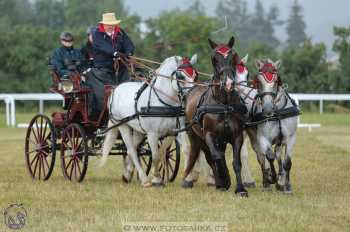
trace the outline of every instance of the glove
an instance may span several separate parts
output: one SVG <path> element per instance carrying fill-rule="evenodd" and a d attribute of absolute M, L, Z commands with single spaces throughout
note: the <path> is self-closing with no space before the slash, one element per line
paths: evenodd
<path fill-rule="evenodd" d="M 116 50 L 113 54 L 113 57 L 116 58 L 118 57 L 118 52 Z"/>

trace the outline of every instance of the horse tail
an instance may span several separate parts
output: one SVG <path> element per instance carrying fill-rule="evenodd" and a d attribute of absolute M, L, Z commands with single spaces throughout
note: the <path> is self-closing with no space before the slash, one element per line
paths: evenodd
<path fill-rule="evenodd" d="M 108 131 L 104 140 L 102 150 L 102 158 L 100 162 L 99 167 L 103 167 L 106 163 L 108 158 L 108 156 L 117 138 L 119 131 L 117 127 L 114 127 L 114 128 Z M 108 128 L 109 128 L 115 124 L 110 120 L 108 123 Z"/>

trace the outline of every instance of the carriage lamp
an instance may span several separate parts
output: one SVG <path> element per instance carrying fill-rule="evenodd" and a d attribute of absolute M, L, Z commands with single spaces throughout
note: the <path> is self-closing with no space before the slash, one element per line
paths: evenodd
<path fill-rule="evenodd" d="M 73 83 L 71 80 L 65 80 L 61 82 L 62 91 L 65 93 L 69 93 L 73 91 L 74 88 Z"/>

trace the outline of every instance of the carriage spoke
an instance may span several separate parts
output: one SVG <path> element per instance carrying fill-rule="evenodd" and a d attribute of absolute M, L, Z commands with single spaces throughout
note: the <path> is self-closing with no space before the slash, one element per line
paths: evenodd
<path fill-rule="evenodd" d="M 77 163 L 77 162 L 74 158 L 74 172 L 75 180 L 78 180 L 77 173 L 77 169 L 76 167 Z"/>
<path fill-rule="evenodd" d="M 30 165 L 31 168 L 33 166 L 31 165 L 35 162 L 34 161 L 38 159 L 39 154 L 35 155 L 35 156 L 31 162 Z"/>
<path fill-rule="evenodd" d="M 79 173 L 79 176 L 81 176 L 82 172 L 80 166 L 79 162 L 80 164 L 80 162 L 77 161 L 77 165 Z"/>
<path fill-rule="evenodd" d="M 51 134 L 51 133 L 50 131 L 46 137 L 45 137 L 43 141 L 49 141 L 52 142 L 49 140 L 48 139 Z"/>
<path fill-rule="evenodd" d="M 73 170 L 75 167 L 75 162 L 72 162 L 70 173 L 69 177 L 70 181 L 72 178 Z M 74 161 L 74 157 L 72 160 Z"/>
<path fill-rule="evenodd" d="M 168 166 L 170 167 L 172 173 L 174 173 L 174 168 L 172 166 L 171 162 L 168 162 Z"/>
<path fill-rule="evenodd" d="M 171 156 L 167 157 L 169 158 L 169 162 L 171 160 L 175 162 L 177 161 Z"/>
<path fill-rule="evenodd" d="M 43 156 L 42 159 L 42 164 L 43 174 L 43 178 L 44 180 L 46 175 L 45 168 L 45 164 L 44 160 L 46 160 Z"/>
<path fill-rule="evenodd" d="M 142 155 L 141 158 L 143 161 L 146 167 L 148 164 L 146 160 Z"/>
<path fill-rule="evenodd" d="M 164 166 L 162 171 L 163 173 L 162 178 L 164 182 L 165 179 L 165 168 Z"/>
<path fill-rule="evenodd" d="M 72 164 L 73 158 L 71 159 L 70 160 L 67 165 L 66 168 L 67 172 L 68 170 L 70 165 Z"/>
<path fill-rule="evenodd" d="M 42 128 L 43 121 L 43 117 L 40 117 L 40 129 L 39 127 L 40 131 L 40 135 L 41 143 L 43 138 L 42 132 L 43 134 L 43 126 Z"/>
<path fill-rule="evenodd" d="M 171 179 L 169 177 L 169 168 L 167 162 L 166 164 L 166 168 L 167 180 Z"/>
<path fill-rule="evenodd" d="M 31 128 L 31 132 L 33 132 L 34 137 L 36 141 L 36 142 L 32 144 L 36 144 L 40 142 L 39 140 L 38 142 L 38 137 L 35 132 L 37 132 L 33 129 L 35 128 Z"/>
<path fill-rule="evenodd" d="M 45 163 L 48 169 L 49 169 L 49 165 L 47 160 L 45 156 L 44 161 L 45 159 Z"/>
<path fill-rule="evenodd" d="M 33 149 L 35 150 L 29 151 L 28 150 L 27 154 L 31 154 L 38 151 L 38 149 Z"/>
<path fill-rule="evenodd" d="M 167 154 L 171 155 L 170 154 L 174 151 L 177 149 L 176 148 L 174 148 L 172 149 L 168 151 L 167 150 Z"/>
<path fill-rule="evenodd" d="M 46 135 L 46 131 L 48 122 L 46 120 L 45 122 L 44 131 L 42 133 L 42 138 L 44 142 L 46 140 L 44 140 L 46 136 L 44 135 Z"/>
<path fill-rule="evenodd" d="M 36 174 L 38 162 L 40 157 L 39 158 L 39 154 L 36 156 L 38 156 L 37 160 L 36 158 L 35 167 L 33 172 L 33 176 L 37 175 Z"/>
<path fill-rule="evenodd" d="M 43 157 L 39 156 L 39 180 L 41 180 L 41 170 L 42 162 L 42 158 Z"/>

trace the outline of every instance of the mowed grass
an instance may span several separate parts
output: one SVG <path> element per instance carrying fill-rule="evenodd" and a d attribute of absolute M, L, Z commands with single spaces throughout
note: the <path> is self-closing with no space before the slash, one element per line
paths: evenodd
<path fill-rule="evenodd" d="M 181 188 L 181 171 L 175 182 L 168 184 L 163 188 L 151 188 L 145 189 L 134 179 L 132 183 L 127 185 L 121 182 L 122 162 L 121 157 L 111 157 L 105 168 L 97 168 L 97 160 L 90 160 L 87 176 L 82 184 L 76 184 L 65 181 L 61 173 L 60 162 L 56 157 L 56 164 L 52 177 L 46 182 L 31 181 L 24 164 L 24 144 L 25 130 L 0 126 L 0 208 L 4 209 L 11 203 L 23 203 L 28 212 L 27 224 L 21 231 L 122 231 L 122 222 L 145 221 L 210 221 L 227 222 L 231 231 L 350 231 L 350 115 L 313 115 L 303 114 L 302 122 L 322 123 L 322 127 L 309 132 L 305 129 L 299 129 L 297 143 L 295 147 L 291 177 L 294 195 L 285 195 L 276 191 L 261 192 L 261 175 L 254 152 L 249 157 L 253 175 L 257 183 L 257 188 L 249 190 L 249 198 L 242 199 L 234 195 L 234 175 L 230 176 L 233 184 L 229 191 L 223 192 L 207 187 L 203 176 L 191 190 Z M 23 114 L 18 117 L 18 122 L 27 122 L 33 115 Z M 10 231 L 1 220 L 0 231 Z M 231 160 L 228 165 L 232 174 Z M 226 156 L 231 157 L 230 148 Z"/>

